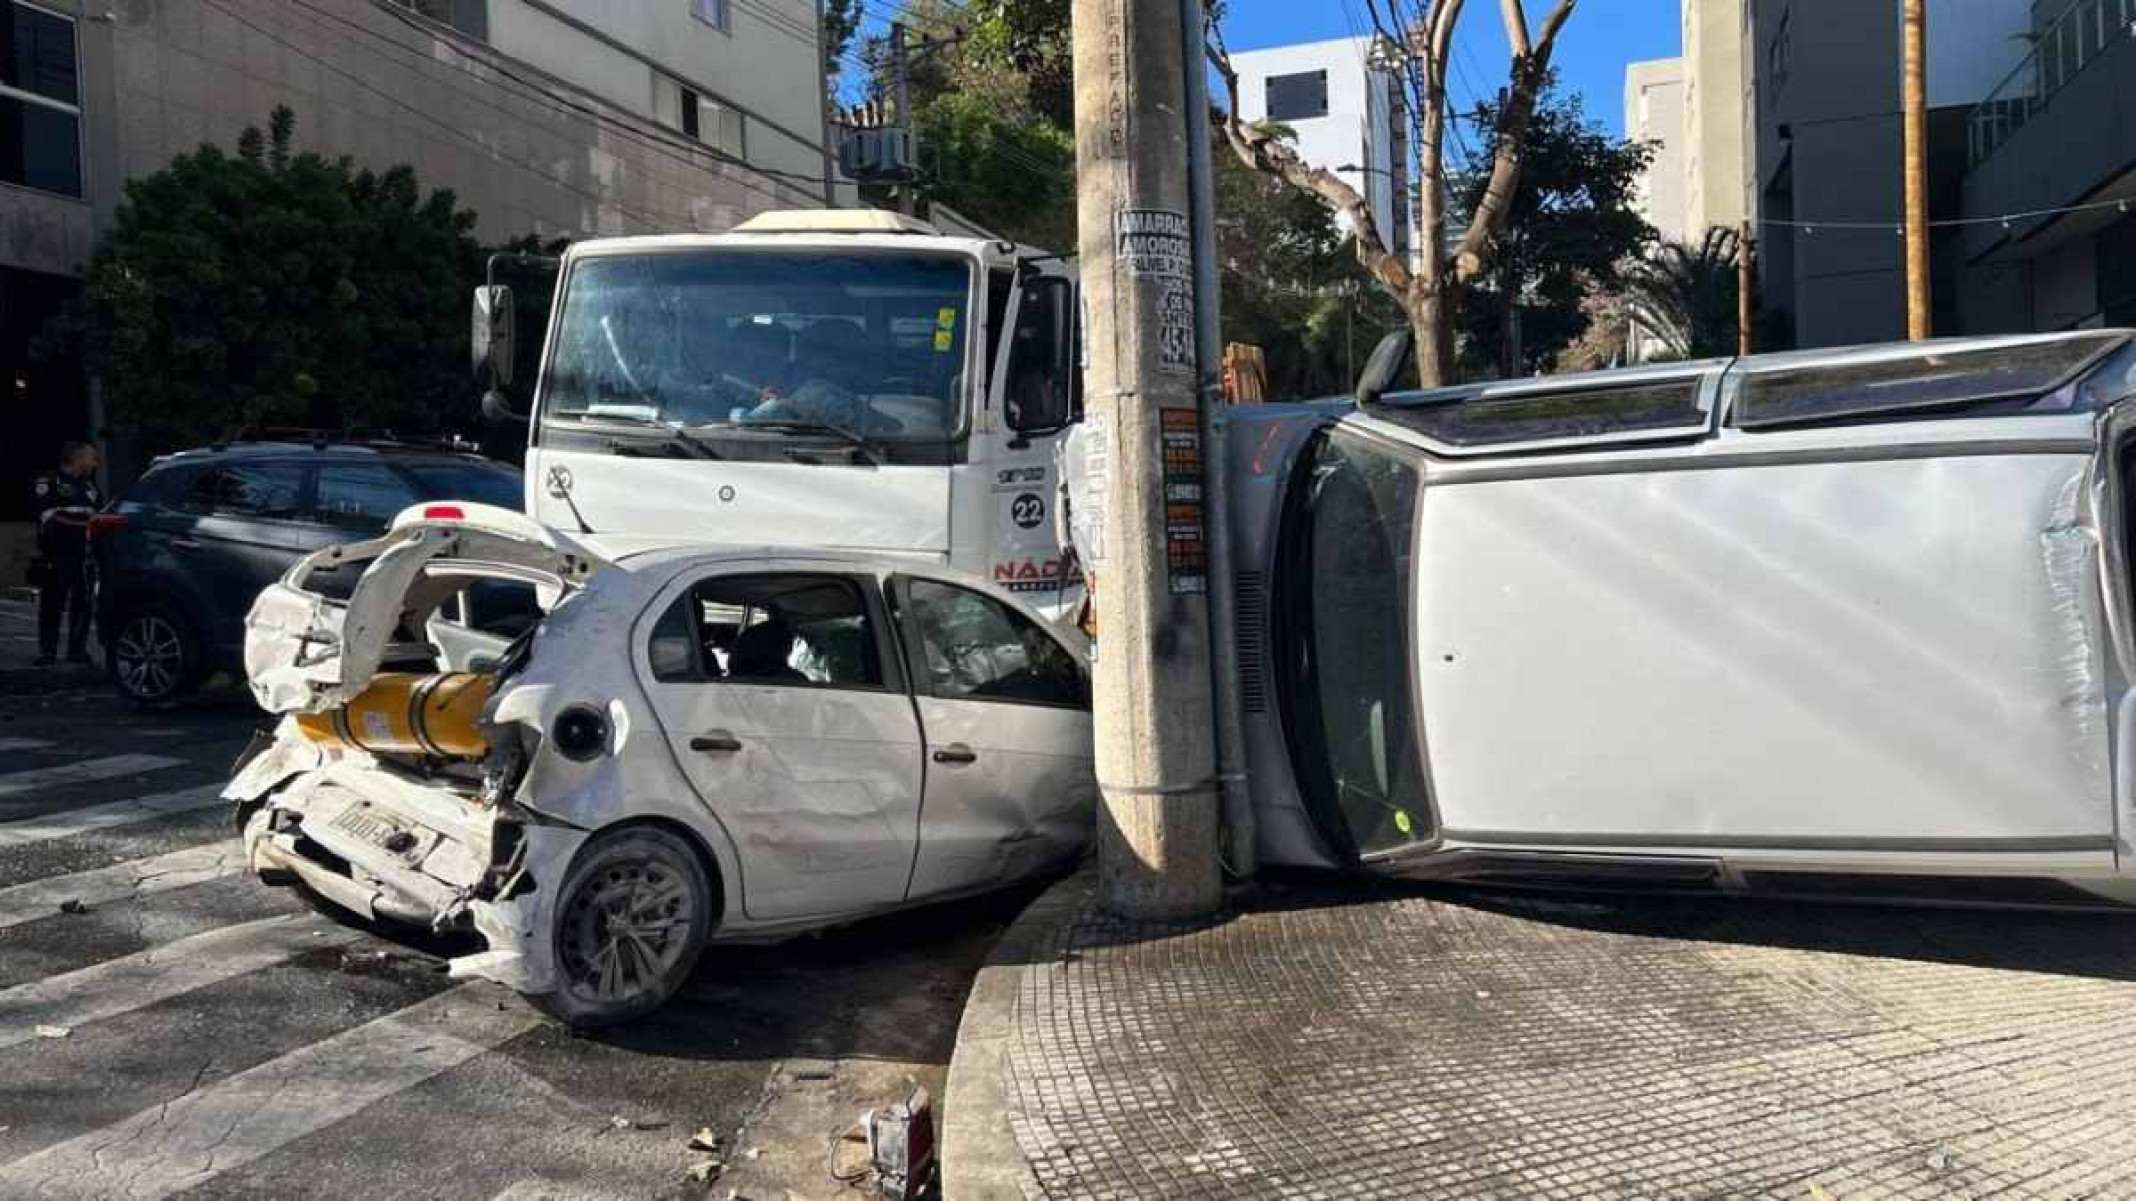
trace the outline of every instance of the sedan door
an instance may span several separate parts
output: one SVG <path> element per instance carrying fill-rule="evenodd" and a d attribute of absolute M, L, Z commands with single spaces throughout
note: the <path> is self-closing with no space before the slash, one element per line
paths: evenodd
<path fill-rule="evenodd" d="M 1074 854 L 1089 841 L 1096 806 L 1089 682 L 1080 660 L 1059 640 L 1008 601 L 971 588 L 921 576 L 902 576 L 892 581 L 897 617 L 914 675 L 914 691 L 927 752 L 921 843 L 909 895 L 916 898 L 1006 884 Z"/>
<path fill-rule="evenodd" d="M 740 861 L 745 912 L 752 920 L 774 921 L 860 911 L 904 899 L 916 845 L 922 780 L 919 736 L 911 699 L 904 690 L 874 579 L 822 572 L 727 572 L 688 577 L 666 593 L 641 651 L 640 672 L 676 761 L 731 838 Z"/>

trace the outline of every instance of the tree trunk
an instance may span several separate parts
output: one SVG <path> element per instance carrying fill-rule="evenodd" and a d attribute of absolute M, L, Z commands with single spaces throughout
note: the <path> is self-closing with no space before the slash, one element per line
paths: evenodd
<path fill-rule="evenodd" d="M 1420 385 L 1426 389 L 1453 384 L 1455 375 L 1451 329 L 1451 303 L 1443 287 L 1425 287 L 1421 283 L 1412 290 L 1407 308 L 1414 341 L 1416 361 Z"/>

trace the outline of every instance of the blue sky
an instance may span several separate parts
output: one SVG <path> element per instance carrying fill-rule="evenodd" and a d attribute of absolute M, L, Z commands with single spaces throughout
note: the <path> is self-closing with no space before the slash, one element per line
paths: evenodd
<path fill-rule="evenodd" d="M 1565 88 L 1583 95 L 1589 115 L 1614 133 L 1622 133 L 1623 71 L 1628 62 L 1680 54 L 1680 0 L 1583 0 L 1563 31 L 1555 58 Z M 1365 0 L 1232 0 L 1224 31 L 1227 43 L 1236 50 L 1350 36 L 1370 29 Z M 1489 0 L 1468 0 L 1457 36 L 1456 71 L 1449 80 L 1456 102 L 1467 106 L 1475 92 L 1495 89 L 1505 78 L 1508 53 L 1499 4 Z M 1532 24 L 1540 22 L 1549 0 L 1526 0 Z"/>

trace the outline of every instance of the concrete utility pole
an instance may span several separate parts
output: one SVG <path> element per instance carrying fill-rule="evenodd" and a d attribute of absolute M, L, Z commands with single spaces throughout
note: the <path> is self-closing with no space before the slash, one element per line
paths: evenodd
<path fill-rule="evenodd" d="M 892 61 L 894 98 L 897 124 L 905 131 L 907 152 L 916 160 L 915 133 L 909 103 L 909 67 L 906 34 L 906 28 L 902 22 L 893 22 L 890 31 L 890 49 Z M 900 210 L 907 216 L 915 213 L 916 179 L 908 177 L 899 185 Z M 907 164 L 907 169 L 916 175 L 917 165 L 916 161 Z"/>
<path fill-rule="evenodd" d="M 1081 275 L 1085 309 L 1087 428 L 1103 494 L 1103 535 L 1091 552 L 1099 643 L 1095 672 L 1096 767 L 1103 801 L 1098 833 L 1101 900 L 1113 912 L 1133 918 L 1182 919 L 1213 912 L 1221 903 L 1207 567 L 1188 166 L 1190 155 L 1184 74 L 1188 36 L 1180 0 L 1074 0 L 1073 33 Z"/>
<path fill-rule="evenodd" d="M 1753 326 L 1755 274 L 1754 254 L 1755 250 L 1754 227 L 1753 222 L 1747 219 L 1740 224 L 1738 254 L 1738 357 L 1746 357 L 1754 353 L 1755 345 Z"/>
<path fill-rule="evenodd" d="M 1916 341 L 1928 339 L 1931 333 L 1931 311 L 1927 161 L 1926 36 L 1926 0 L 1903 0 L 1903 88 L 1905 183 L 1905 237 L 1908 337 Z"/>

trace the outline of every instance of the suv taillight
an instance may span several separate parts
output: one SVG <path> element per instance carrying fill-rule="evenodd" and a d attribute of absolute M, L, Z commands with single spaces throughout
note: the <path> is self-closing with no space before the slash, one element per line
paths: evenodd
<path fill-rule="evenodd" d="M 88 525 L 88 537 L 92 539 L 118 533 L 126 529 L 129 523 L 127 518 L 123 513 L 103 512 L 92 515 Z"/>

